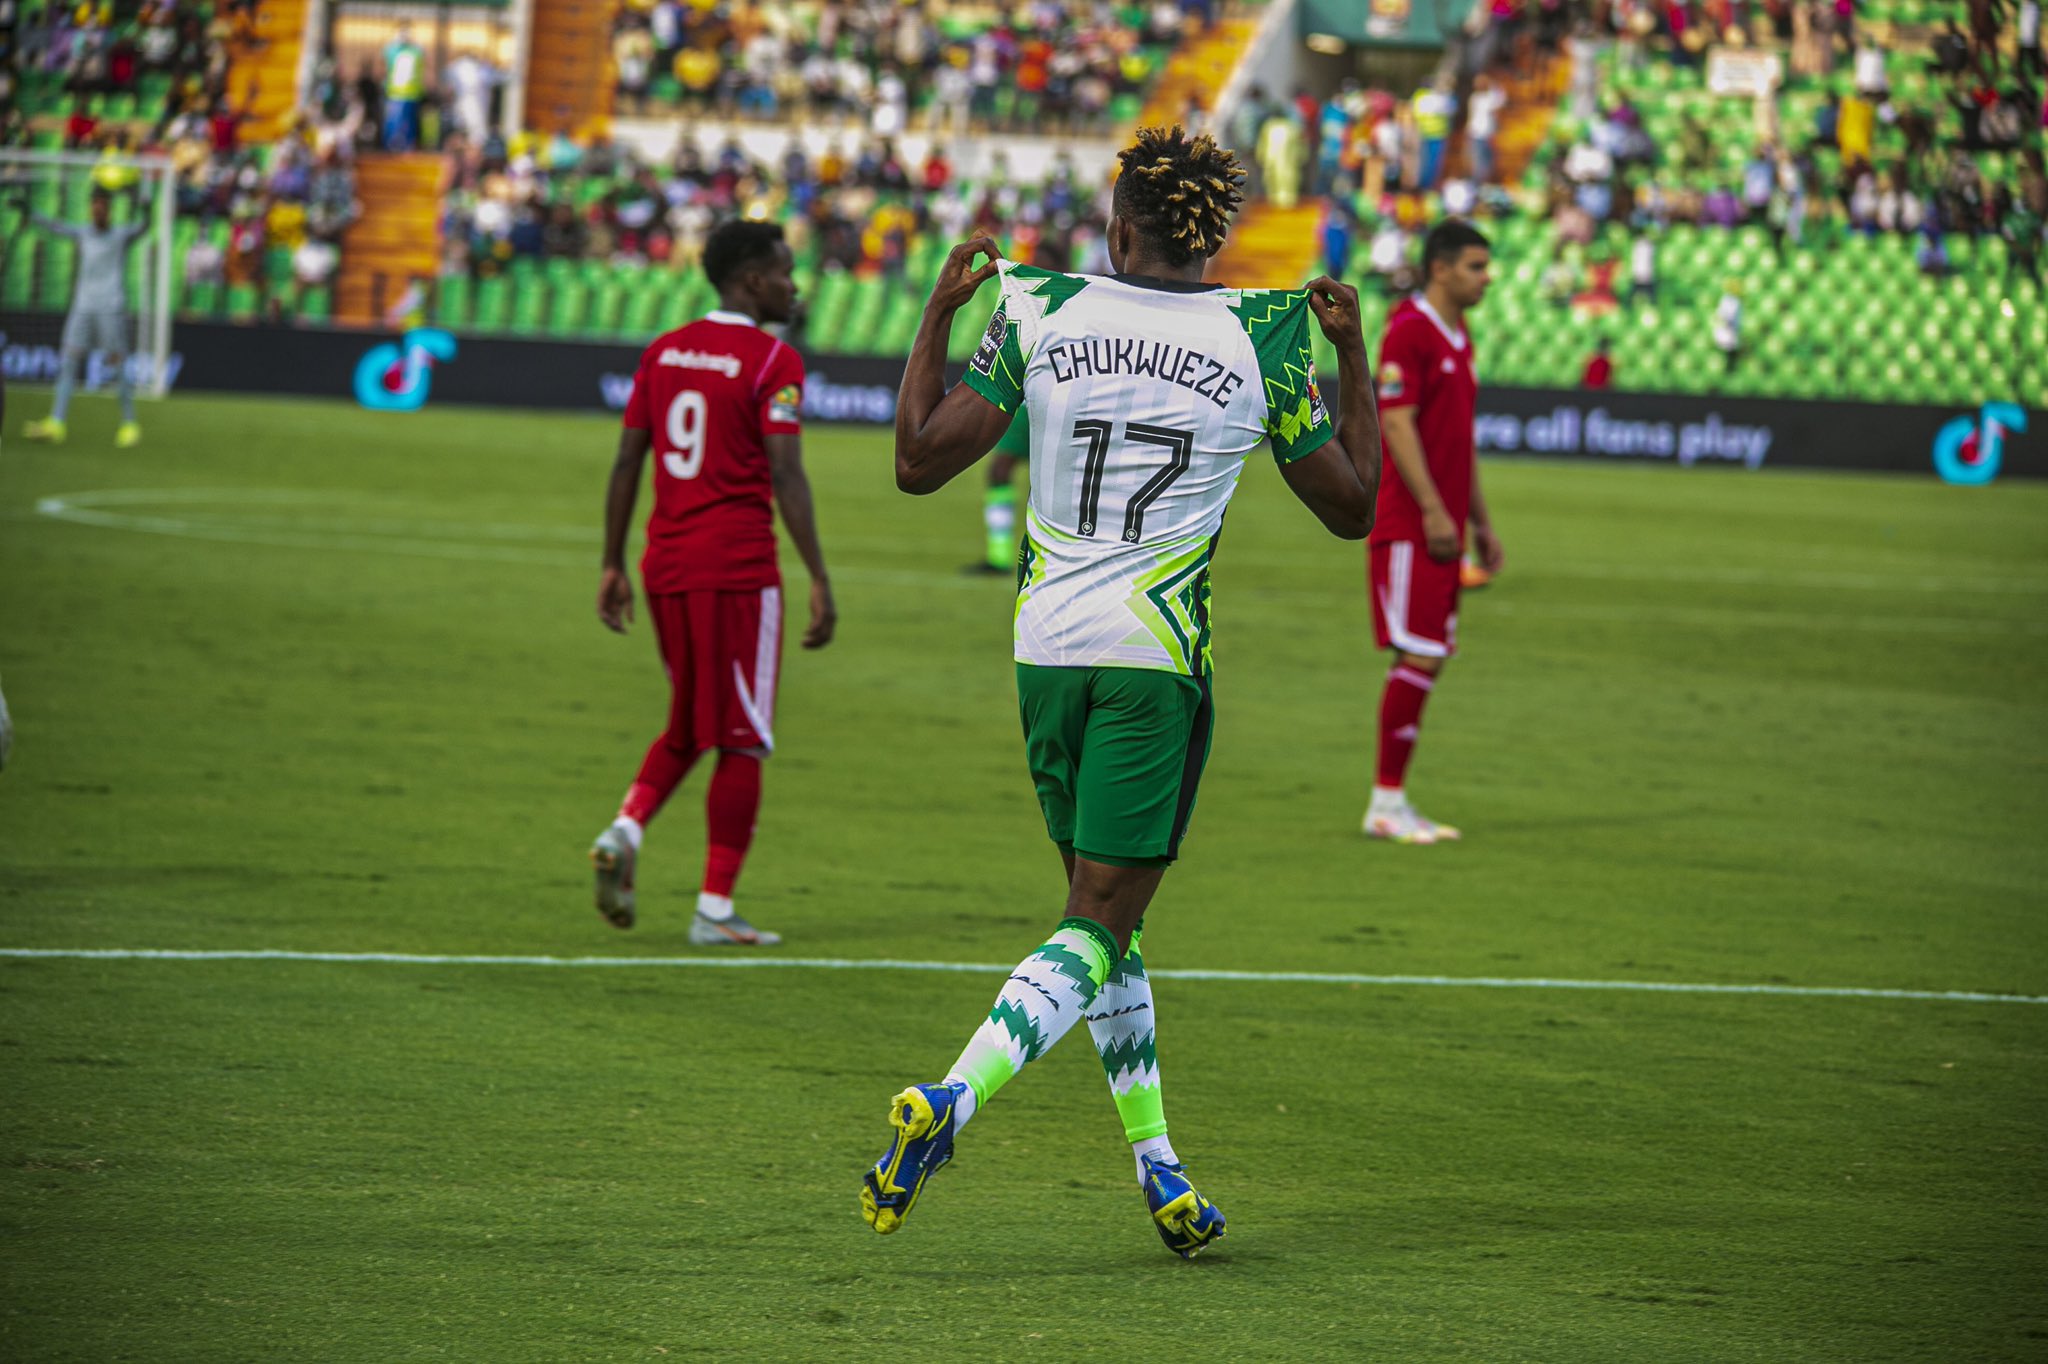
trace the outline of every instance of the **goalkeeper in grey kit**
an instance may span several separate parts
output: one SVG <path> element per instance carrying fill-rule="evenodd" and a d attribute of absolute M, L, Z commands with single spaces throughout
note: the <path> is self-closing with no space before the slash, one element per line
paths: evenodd
<path fill-rule="evenodd" d="M 62 443 L 66 436 L 66 418 L 82 364 L 94 350 L 106 353 L 115 370 L 121 415 L 114 442 L 121 449 L 136 445 L 142 436 L 135 415 L 133 383 L 126 364 L 134 327 L 128 305 L 125 275 L 129 250 L 149 229 L 142 220 L 119 225 L 112 223 L 113 194 L 103 187 L 95 187 L 90 197 L 90 223 L 64 223 L 33 214 L 30 219 L 38 228 L 72 240 L 77 250 L 73 298 L 61 338 L 62 360 L 50 417 L 23 428 L 29 440 Z"/>

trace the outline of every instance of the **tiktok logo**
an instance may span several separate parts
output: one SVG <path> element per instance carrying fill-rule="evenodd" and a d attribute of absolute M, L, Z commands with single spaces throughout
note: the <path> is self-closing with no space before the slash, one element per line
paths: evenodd
<path fill-rule="evenodd" d="M 1988 484 L 1997 476 L 2002 460 L 2006 436 L 2027 431 L 2027 418 L 2024 409 L 2010 402 L 1985 403 L 1977 417 L 1960 416 L 1946 423 L 1937 434 L 1933 450 L 1933 462 L 1939 476 L 1951 484 L 1970 486 Z"/>
<path fill-rule="evenodd" d="M 426 404 L 434 361 L 449 362 L 456 356 L 457 342 L 453 335 L 437 328 L 422 328 L 406 332 L 399 342 L 376 345 L 361 357 L 354 372 L 354 393 L 364 408 L 380 411 L 417 411 Z"/>

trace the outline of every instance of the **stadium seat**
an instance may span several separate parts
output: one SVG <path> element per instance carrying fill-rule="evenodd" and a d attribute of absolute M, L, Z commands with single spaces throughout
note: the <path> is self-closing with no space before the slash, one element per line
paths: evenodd
<path fill-rule="evenodd" d="M 469 326 L 472 301 L 471 282 L 468 276 L 463 274 L 449 274 L 438 281 L 433 320 L 440 326 L 452 330 L 461 330 Z"/>
<path fill-rule="evenodd" d="M 510 303 L 510 284 L 503 276 L 495 276 L 481 281 L 476 288 L 473 326 L 478 332 L 491 333 L 505 331 Z"/>

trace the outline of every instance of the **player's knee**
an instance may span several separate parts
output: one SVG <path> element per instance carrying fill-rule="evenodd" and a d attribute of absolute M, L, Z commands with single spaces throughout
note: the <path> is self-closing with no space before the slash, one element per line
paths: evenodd
<path fill-rule="evenodd" d="M 1447 660 L 1440 657 L 1414 654 L 1396 650 L 1397 665 L 1411 668 L 1433 676 L 1438 674 Z"/>

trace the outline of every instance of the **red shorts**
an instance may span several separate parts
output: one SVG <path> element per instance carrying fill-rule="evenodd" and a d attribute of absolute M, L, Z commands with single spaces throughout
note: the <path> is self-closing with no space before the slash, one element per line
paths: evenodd
<path fill-rule="evenodd" d="M 1390 647 L 1415 656 L 1445 658 L 1456 652 L 1457 609 L 1460 591 L 1460 563 L 1455 559 L 1447 563 L 1433 560 L 1419 542 L 1391 541 L 1371 544 L 1369 554 L 1369 584 L 1376 641 L 1382 649 Z"/>
<path fill-rule="evenodd" d="M 672 688 L 667 740 L 671 747 L 693 753 L 716 748 L 772 753 L 774 713 L 781 644 L 782 606 L 779 586 L 750 590 L 650 594 L 647 607 Z"/>

